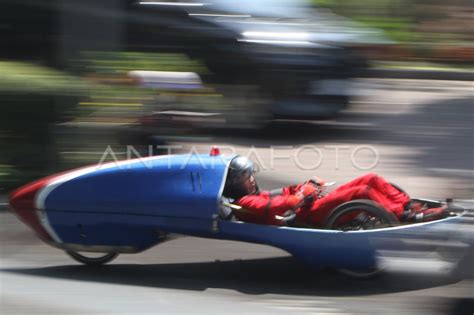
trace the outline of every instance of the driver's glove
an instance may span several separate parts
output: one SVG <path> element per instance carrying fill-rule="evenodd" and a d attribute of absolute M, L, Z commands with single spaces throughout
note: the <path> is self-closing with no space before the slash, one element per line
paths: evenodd
<path fill-rule="evenodd" d="M 302 186 L 297 194 L 298 198 L 300 199 L 300 203 L 299 206 L 309 205 L 309 204 L 313 203 L 315 199 L 317 199 L 319 193 L 319 189 L 315 186 L 311 184 L 306 184 Z"/>
<path fill-rule="evenodd" d="M 303 206 L 310 205 L 317 197 L 319 192 L 317 188 L 313 185 L 309 184 L 305 184 L 301 186 L 296 194 L 288 196 L 288 204 L 289 208 L 294 209 L 296 209 Z"/>

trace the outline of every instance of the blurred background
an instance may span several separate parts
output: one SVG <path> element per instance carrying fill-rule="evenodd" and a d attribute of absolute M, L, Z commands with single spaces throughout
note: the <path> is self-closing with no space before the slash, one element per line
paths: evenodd
<path fill-rule="evenodd" d="M 340 184 L 369 171 L 376 171 L 415 195 L 438 199 L 450 197 L 472 201 L 474 192 L 473 132 L 474 8 L 471 1 L 405 0 L 180 0 L 152 1 L 106 0 L 1 0 L 0 5 L 0 205 L 5 206 L 11 190 L 34 179 L 67 169 L 98 163 L 110 147 L 118 160 L 127 158 L 127 145 L 143 156 L 166 153 L 162 145 L 175 145 L 173 153 L 188 152 L 194 148 L 205 154 L 213 143 L 242 154 L 254 153 L 253 159 L 262 166 L 258 179 L 261 186 L 270 189 L 305 180 L 314 174 Z M 384 284 L 369 282 L 362 285 L 362 294 L 391 293 L 376 302 L 371 298 L 352 297 L 344 302 L 351 306 L 340 309 L 325 304 L 311 305 L 323 312 L 351 312 L 359 314 L 387 312 L 386 305 L 394 305 L 412 314 L 432 314 L 451 310 L 450 298 L 473 295 L 472 281 L 458 285 L 452 279 L 426 277 L 419 279 L 390 277 Z M 0 228 L 11 233 L 4 241 L 3 263 L 28 264 L 37 250 L 49 253 L 45 248 L 21 251 L 19 245 L 39 245 L 16 225 L 7 220 Z M 289 293 L 278 287 L 264 291 L 266 299 L 254 301 L 238 295 L 248 313 L 273 313 L 286 307 L 295 312 L 303 311 L 305 303 L 286 303 Z M 308 291 L 289 278 L 294 295 L 322 294 L 338 306 L 338 292 L 346 292 L 332 282 L 334 278 L 322 276 L 321 287 Z M 178 243 L 168 249 L 182 262 L 205 260 L 214 255 L 194 252 L 189 248 L 208 248 L 194 239 L 188 243 Z M 267 249 L 233 244 L 233 250 L 215 259 L 259 258 L 283 254 Z M 191 270 L 207 270 L 203 280 L 216 286 L 246 291 L 246 285 L 233 282 L 232 277 L 210 281 L 213 265 L 193 264 Z M 154 272 L 173 275 L 164 288 L 176 288 L 172 283 L 188 266 L 178 264 L 170 268 L 158 267 Z M 75 277 L 106 281 L 100 274 L 53 270 L 69 280 Z M 5 298 L 2 303 L 8 312 L 27 311 L 17 300 Z M 187 289 L 203 279 L 188 274 L 189 279 L 177 287 Z M 253 268 L 267 263 L 251 262 L 238 267 L 257 277 Z M 52 308 L 63 313 L 73 312 L 69 307 L 78 301 L 69 296 L 67 306 Z M 127 296 L 126 292 L 114 291 L 103 298 L 112 304 L 115 296 Z M 40 256 L 43 262 L 61 261 L 52 253 Z M 271 271 L 260 279 L 264 285 L 273 286 Z M 133 313 L 137 305 L 123 302 L 121 307 Z M 149 300 L 137 309 L 144 312 L 154 307 Z M 226 303 L 213 306 L 212 312 L 221 309 L 229 310 Z M 150 281 L 144 285 L 163 288 L 162 283 Z M 273 261 L 273 271 L 281 270 L 281 263 Z M 4 281 L 18 281 L 13 275 L 4 276 Z M 321 152 L 310 149 L 297 151 L 305 146 L 317 147 Z M 22 291 L 19 283 L 7 288 Z M 146 272 L 131 270 L 146 279 Z M 56 292 L 55 283 L 45 292 Z M 413 296 L 405 291 L 422 290 Z M 136 280 L 125 280 L 125 284 L 137 284 Z M 38 312 L 51 312 L 45 305 Z M 181 257 L 179 248 L 189 250 Z M 283 292 L 287 297 L 274 297 Z"/>
<path fill-rule="evenodd" d="M 378 89 L 382 83 L 400 90 L 415 85 L 440 91 L 437 81 L 387 81 L 386 78 L 470 81 L 472 77 L 473 55 L 473 8 L 470 1 L 346 1 L 331 0 L 295 1 L 276 0 L 254 1 L 171 1 L 163 2 L 116 0 L 93 1 L 43 0 L 3 0 L 0 15 L 0 32 L 2 40 L 0 55 L 0 139 L 2 148 L 0 158 L 0 188 L 4 193 L 25 182 L 59 170 L 97 162 L 109 144 L 120 154 L 127 145 L 133 145 L 143 154 L 149 154 L 148 145 L 165 144 L 182 136 L 191 144 L 200 136 L 216 136 L 229 131 L 252 138 L 265 129 L 271 135 L 287 129 L 287 138 L 301 141 L 303 134 L 335 136 L 331 128 L 322 127 L 328 120 L 341 119 L 358 122 L 353 109 L 365 102 L 364 112 L 371 114 L 394 108 L 383 103 L 394 96 Z M 273 122 L 282 119 L 296 121 L 290 129 Z M 460 90 L 452 81 L 440 86 Z M 460 106 L 468 114 L 472 114 L 471 106 Z M 471 83 L 460 86 L 469 92 Z M 424 117 L 409 125 L 424 123 Z M 410 99 L 414 101 L 420 96 L 415 93 Z M 465 153 L 472 153 L 472 146 L 468 146 Z M 309 128 L 303 122 L 314 122 Z M 368 118 L 364 123 L 374 123 Z"/>

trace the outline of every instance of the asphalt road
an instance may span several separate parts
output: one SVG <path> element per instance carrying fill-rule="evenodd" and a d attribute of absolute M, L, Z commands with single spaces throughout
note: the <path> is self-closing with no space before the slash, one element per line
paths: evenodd
<path fill-rule="evenodd" d="M 0 314 L 307 314 L 447 314 L 451 312 L 456 298 L 473 297 L 474 280 L 448 274 L 441 269 L 424 272 L 414 271 L 408 265 L 406 270 L 389 272 L 376 279 L 364 280 L 349 279 L 330 270 L 309 270 L 280 250 L 260 245 L 186 237 L 170 241 L 143 253 L 121 256 L 108 266 L 92 269 L 78 265 L 63 253 L 40 242 L 9 212 L 0 212 Z M 367 171 L 374 171 L 399 184 L 412 194 L 433 198 L 451 197 L 473 199 L 473 86 L 471 82 L 458 82 L 395 80 L 364 80 L 356 83 L 360 94 L 351 108 L 337 120 L 317 123 L 277 122 L 258 134 L 229 133 L 199 142 L 197 149 L 206 151 L 210 143 L 233 147 L 238 152 L 246 154 L 252 145 L 262 165 L 259 177 L 261 186 L 269 189 L 293 182 L 301 181 L 315 174 L 326 179 L 342 183 Z M 306 145 L 314 146 L 322 152 L 320 166 L 310 169 L 319 159 L 314 149 L 297 150 Z M 186 142 L 183 152 L 195 143 Z M 339 154 L 330 146 L 340 146 Z M 356 162 L 350 158 L 353 151 Z M 274 158 L 287 155 L 291 158 Z M 464 308 L 471 315 L 472 310 Z"/>

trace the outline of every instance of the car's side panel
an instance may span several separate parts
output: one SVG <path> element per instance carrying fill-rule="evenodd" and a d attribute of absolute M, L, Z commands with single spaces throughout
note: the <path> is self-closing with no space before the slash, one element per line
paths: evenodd
<path fill-rule="evenodd" d="M 38 208 L 43 212 L 45 217 L 57 236 L 56 242 L 78 244 L 93 246 L 134 246 L 141 249 L 151 246 L 156 241 L 153 232 L 157 230 L 187 233 L 210 234 L 213 217 L 218 211 L 221 190 L 225 180 L 227 164 L 229 159 L 218 156 L 196 155 L 183 155 L 150 158 L 144 161 L 138 160 L 127 163 L 87 169 L 67 173 L 45 188 L 39 194 Z"/>
<path fill-rule="evenodd" d="M 219 237 L 222 238 L 270 245 L 285 250 L 313 267 L 330 266 L 341 268 L 362 269 L 376 266 L 379 254 L 383 251 L 413 251 L 418 239 L 425 240 L 430 238 L 430 246 L 435 247 L 452 237 L 452 224 L 456 224 L 462 217 L 458 216 L 437 221 L 375 230 L 345 232 L 332 230 L 310 229 L 282 227 L 260 225 L 240 222 L 222 221 L 219 225 Z"/>
<path fill-rule="evenodd" d="M 90 248 L 93 252 L 97 248 L 109 248 L 114 251 L 123 252 L 137 252 L 142 251 L 163 241 L 168 232 L 206 237 L 212 237 L 212 221 L 192 218 L 183 218 L 124 214 L 67 212 L 57 211 L 52 216 L 52 224 L 55 226 L 56 232 L 61 237 L 62 243 L 57 245 L 63 248 L 75 248 L 80 247 L 85 249 Z"/>
<path fill-rule="evenodd" d="M 288 252 L 313 267 L 328 266 L 342 267 L 365 268 L 374 266 L 376 263 L 375 250 L 371 245 L 368 239 L 368 235 L 363 233 L 350 235 L 341 231 L 304 229 L 269 226 L 237 222 L 223 221 L 219 226 L 221 238 L 266 244 L 280 248 Z"/>

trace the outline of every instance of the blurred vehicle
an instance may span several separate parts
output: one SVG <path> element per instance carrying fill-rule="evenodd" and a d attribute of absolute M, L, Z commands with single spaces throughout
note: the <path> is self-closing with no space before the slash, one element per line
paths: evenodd
<path fill-rule="evenodd" d="M 34 2 L 25 0 L 8 0 L 3 8 L 4 25 L 0 30 L 11 49 L 0 53 L 3 57 L 37 60 L 56 67 L 84 73 L 87 69 L 76 63 L 84 52 L 143 52 L 183 54 L 202 63 L 208 71 L 198 74 L 204 85 L 223 97 L 220 111 L 226 116 L 226 124 L 232 127 L 245 128 L 259 127 L 274 118 L 309 119 L 331 118 L 347 106 L 352 95 L 351 80 L 365 70 L 368 61 L 360 53 L 362 46 L 388 43 L 379 31 L 361 27 L 356 23 L 336 15 L 325 9 L 316 9 L 307 1 L 273 0 L 252 1 L 212 0 L 202 3 L 197 0 L 143 1 L 120 0 L 104 2 L 88 0 L 78 2 L 38 0 Z M 145 60 L 141 68 L 126 70 L 160 70 L 146 68 Z M 31 20 L 39 26 L 31 28 Z M 109 69 L 111 73 L 117 74 L 117 69 Z"/>
<path fill-rule="evenodd" d="M 333 117 L 348 105 L 352 92 L 351 79 L 361 74 L 367 66 L 367 60 L 358 53 L 358 47 L 385 41 L 376 30 L 360 28 L 354 23 L 325 10 L 316 11 L 304 1 L 273 0 L 255 1 L 246 0 L 240 1 L 210 0 L 203 3 L 196 1 L 177 1 L 161 2 L 143 1 L 129 7 L 136 17 L 130 25 L 128 41 L 130 50 L 143 49 L 150 51 L 183 51 L 189 56 L 203 61 L 210 72 L 200 76 L 204 83 L 208 84 L 225 97 L 223 101 L 230 105 L 228 124 L 241 127 L 260 126 L 272 118 L 317 119 Z"/>
<path fill-rule="evenodd" d="M 273 226 L 241 222 L 229 218 L 229 211 L 246 211 L 222 196 L 230 162 L 235 156 L 221 156 L 217 148 L 212 148 L 210 155 L 173 155 L 121 161 L 87 167 L 47 177 L 20 188 L 13 192 L 10 199 L 11 211 L 35 232 L 40 239 L 53 246 L 64 250 L 75 259 L 85 264 L 96 265 L 107 263 L 121 253 L 135 253 L 145 250 L 166 240 L 169 232 L 213 239 L 223 239 L 257 243 L 278 247 L 290 253 L 310 266 L 317 268 L 329 266 L 339 268 L 352 275 L 369 276 L 376 274 L 380 266 L 378 258 L 381 251 L 390 249 L 398 253 L 413 250 L 413 244 L 406 241 L 410 238 L 430 239 L 439 244 L 451 237 L 448 227 L 461 221 L 467 212 L 461 208 L 450 217 L 430 222 L 400 225 L 391 221 L 388 211 L 371 203 L 358 200 L 346 203 L 334 209 L 328 217 L 325 229 L 313 229 L 301 227 Z M 349 222 L 340 225 L 338 219 L 351 216 L 353 224 L 347 229 Z M 357 222 L 358 218 L 361 212 L 367 218 L 362 222 Z M 93 258 L 87 253 L 103 253 Z M 425 200 L 438 206 L 442 202 Z"/>

